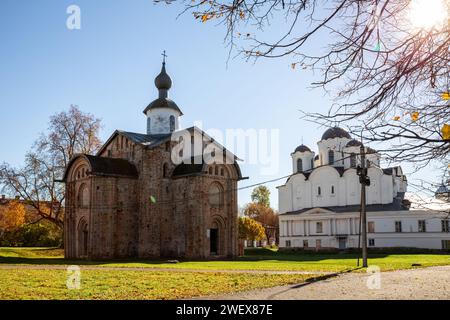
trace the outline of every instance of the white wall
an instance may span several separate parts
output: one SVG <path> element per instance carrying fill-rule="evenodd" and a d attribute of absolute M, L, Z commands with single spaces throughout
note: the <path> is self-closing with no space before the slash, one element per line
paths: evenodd
<path fill-rule="evenodd" d="M 361 186 L 355 168 L 348 168 L 341 177 L 337 170 L 330 166 L 323 166 L 315 169 L 308 177 L 308 181 L 302 173 L 293 174 L 288 180 L 285 185 L 278 188 L 279 198 L 279 212 L 282 213 L 299 210 L 306 208 L 356 205 L 360 203 L 360 194 Z M 397 182 L 397 187 L 394 187 L 394 181 L 392 176 L 384 174 L 382 170 L 376 167 L 371 167 L 368 171 L 368 175 L 371 181 L 371 185 L 367 188 L 366 197 L 367 204 L 388 204 L 393 202 L 393 198 L 397 195 L 396 189 L 400 190 L 400 182 Z M 321 194 L 317 194 L 320 186 Z M 332 192 L 332 187 L 334 187 L 334 195 Z"/>
<path fill-rule="evenodd" d="M 167 108 L 158 108 L 156 109 L 151 109 L 147 111 L 147 116 L 150 120 L 150 131 L 147 130 L 147 134 L 157 134 L 170 133 L 170 116 L 175 116 L 175 130 L 179 130 L 179 119 L 180 113 L 175 110 Z"/>
<path fill-rule="evenodd" d="M 368 239 L 374 239 L 376 247 L 406 247 L 436 249 L 442 249 L 442 240 L 450 240 L 450 233 L 443 233 L 441 227 L 441 221 L 448 217 L 444 212 L 420 211 L 400 211 L 368 212 L 367 222 L 374 222 L 374 233 L 368 233 Z M 303 248 L 303 240 L 308 240 L 310 247 L 314 248 L 317 239 L 321 239 L 321 248 L 339 248 L 338 235 L 346 235 L 345 243 L 347 248 L 358 248 L 359 218 L 359 212 L 335 214 L 327 210 L 317 209 L 312 209 L 302 214 L 286 215 L 280 215 L 280 247 L 286 247 L 286 241 L 291 240 L 291 247 Z M 426 220 L 426 232 L 418 232 L 418 220 Z M 402 221 L 402 233 L 395 232 L 395 221 Z M 317 233 L 316 226 L 318 221 L 322 222 L 323 230 L 321 234 Z"/>

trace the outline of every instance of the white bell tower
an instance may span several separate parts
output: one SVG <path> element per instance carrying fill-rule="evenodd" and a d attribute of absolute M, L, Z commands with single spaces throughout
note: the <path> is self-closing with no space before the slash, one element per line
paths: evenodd
<path fill-rule="evenodd" d="M 163 57 L 164 57 L 160 74 L 155 79 L 155 85 L 158 90 L 159 94 L 158 98 L 149 104 L 144 111 L 144 113 L 147 117 L 147 135 L 162 134 L 167 134 L 179 129 L 179 117 L 183 115 L 177 104 L 168 98 L 168 92 L 172 85 L 172 81 L 169 75 L 166 73 L 165 62 L 166 55 L 164 50 Z"/>

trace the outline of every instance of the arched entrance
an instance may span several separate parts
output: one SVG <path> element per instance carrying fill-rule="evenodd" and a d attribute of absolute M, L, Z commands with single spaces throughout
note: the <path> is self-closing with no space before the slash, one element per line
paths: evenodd
<path fill-rule="evenodd" d="M 80 258 L 85 257 L 87 257 L 88 253 L 88 226 L 85 220 L 86 219 L 81 219 L 78 225 L 78 240 L 77 244 L 78 252 L 77 256 Z"/>
<path fill-rule="evenodd" d="M 225 246 L 224 244 L 225 236 L 224 232 L 225 228 L 223 221 L 220 220 L 222 219 L 214 219 L 210 229 L 210 255 L 212 256 L 225 255 L 224 250 Z"/>

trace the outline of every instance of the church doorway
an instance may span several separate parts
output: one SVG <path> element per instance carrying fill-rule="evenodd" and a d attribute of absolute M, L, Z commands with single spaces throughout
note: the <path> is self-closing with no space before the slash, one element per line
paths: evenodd
<path fill-rule="evenodd" d="M 219 234 L 219 233 L 217 228 L 213 229 L 210 229 L 210 254 L 213 255 L 217 255 L 218 253 Z"/>
<path fill-rule="evenodd" d="M 79 222 L 78 229 L 78 257 L 86 257 L 88 254 L 88 226 L 85 220 L 83 219 Z"/>
<path fill-rule="evenodd" d="M 346 238 L 339 238 L 339 249 L 341 250 L 345 250 L 346 248 Z"/>

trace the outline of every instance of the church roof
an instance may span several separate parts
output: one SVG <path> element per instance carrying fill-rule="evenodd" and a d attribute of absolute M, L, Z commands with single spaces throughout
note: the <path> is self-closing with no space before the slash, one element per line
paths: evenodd
<path fill-rule="evenodd" d="M 334 128 L 329 128 L 329 129 L 325 131 L 322 137 L 322 140 L 324 140 L 336 138 L 346 138 L 351 139 L 351 137 L 349 133 L 345 130 L 339 127 L 332 127 Z"/>
<path fill-rule="evenodd" d="M 148 148 L 152 148 L 157 146 L 171 139 L 171 133 L 165 134 L 154 134 L 150 135 L 138 133 L 116 130 L 104 144 L 97 153 L 99 156 L 104 150 L 117 135 L 120 134 L 126 137 L 130 140 L 137 144 L 139 144 Z"/>
<path fill-rule="evenodd" d="M 298 146 L 295 150 L 294 153 L 297 152 L 311 152 L 310 148 L 302 144 L 303 145 Z"/>
<path fill-rule="evenodd" d="M 435 193 L 438 194 L 450 193 L 450 191 L 447 186 L 446 186 L 443 184 L 441 184 L 438 189 L 437 189 Z"/>
<path fill-rule="evenodd" d="M 182 112 L 175 102 L 168 98 L 158 98 L 150 103 L 144 110 L 143 113 L 146 114 L 148 110 L 152 109 L 165 108 L 171 109 L 177 111 L 182 115 L 184 114 Z"/>
<path fill-rule="evenodd" d="M 201 174 L 206 172 L 206 168 L 207 164 L 202 160 L 202 156 L 200 161 L 194 161 L 196 160 L 192 157 L 190 163 L 182 163 L 176 166 L 172 174 L 172 177 L 177 177 L 189 175 Z M 235 161 L 233 164 L 235 168 L 238 175 L 238 180 L 243 180 L 243 179 L 239 165 Z"/>
<path fill-rule="evenodd" d="M 81 157 L 85 158 L 89 164 L 90 170 L 89 174 L 93 175 L 110 176 L 117 176 L 134 178 L 138 178 L 138 172 L 136 168 L 133 164 L 128 161 L 124 159 L 104 157 L 83 154 L 79 154 L 72 158 L 67 167 L 64 176 L 63 181 L 66 181 L 68 172 L 75 161 Z"/>
<path fill-rule="evenodd" d="M 346 146 L 347 147 L 361 146 L 362 144 L 361 142 L 355 139 L 353 139 L 347 143 Z"/>
<path fill-rule="evenodd" d="M 409 210 L 408 206 L 403 203 L 403 200 L 406 194 L 399 192 L 391 204 L 374 204 L 366 205 L 366 211 L 369 212 L 392 211 L 398 211 Z M 320 207 L 320 208 L 337 213 L 354 212 L 360 212 L 360 205 L 337 206 L 325 207 Z M 306 208 L 281 214 L 279 215 L 296 215 L 304 213 L 315 208 Z"/>

